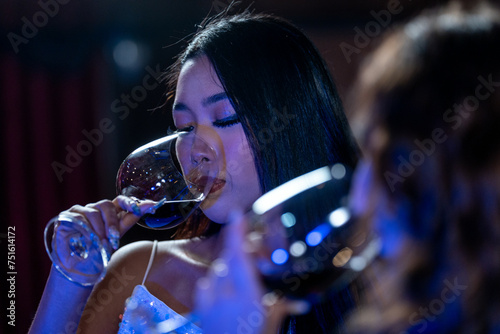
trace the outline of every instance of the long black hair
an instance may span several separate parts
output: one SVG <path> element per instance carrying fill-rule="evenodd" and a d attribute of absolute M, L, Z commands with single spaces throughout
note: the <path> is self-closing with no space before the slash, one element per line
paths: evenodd
<path fill-rule="evenodd" d="M 256 169 L 259 176 L 261 189 L 264 193 L 289 180 L 317 168 L 339 162 L 351 168 L 355 167 L 358 157 L 358 149 L 348 124 L 338 92 L 323 59 L 311 41 L 297 28 L 283 19 L 270 15 L 245 13 L 230 16 L 222 15 L 205 23 L 189 44 L 185 51 L 181 53 L 171 70 L 169 95 L 175 96 L 175 86 L 182 65 L 189 59 L 205 55 L 210 60 L 238 116 L 253 152 Z M 343 314 L 354 305 L 350 290 L 346 290 L 325 304 L 316 306 L 309 315 L 287 320 L 282 330 L 286 334 L 289 326 L 298 332 L 329 333 L 334 326 L 341 324 Z"/>
<path fill-rule="evenodd" d="M 245 133 L 254 153 L 256 168 L 259 174 L 262 191 L 266 192 L 291 179 L 311 170 L 336 162 L 341 162 L 353 168 L 357 160 L 357 148 L 350 131 L 336 87 L 323 60 L 310 40 L 296 27 L 282 19 L 271 15 L 244 13 L 211 21 L 196 35 L 185 51 L 180 56 L 175 66 L 177 73 L 186 60 L 205 54 L 211 62 L 242 124 Z"/>

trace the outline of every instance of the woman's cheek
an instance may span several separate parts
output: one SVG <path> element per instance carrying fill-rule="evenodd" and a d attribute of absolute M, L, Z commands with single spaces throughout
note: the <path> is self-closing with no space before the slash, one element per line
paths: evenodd
<path fill-rule="evenodd" d="M 229 160 L 227 164 L 227 173 L 233 176 L 238 176 L 242 171 L 242 167 L 241 163 L 236 160 Z"/>
<path fill-rule="evenodd" d="M 232 155 L 232 157 L 227 163 L 227 169 L 230 174 L 234 176 L 239 176 L 244 170 L 246 168 L 244 167 L 254 163 L 254 158 L 249 146 L 245 141 L 241 141 L 238 145 L 235 150 L 236 154 Z"/>

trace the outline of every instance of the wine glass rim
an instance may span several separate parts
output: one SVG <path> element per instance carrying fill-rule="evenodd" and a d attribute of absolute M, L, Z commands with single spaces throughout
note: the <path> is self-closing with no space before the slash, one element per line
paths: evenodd
<path fill-rule="evenodd" d="M 137 148 L 132 152 L 129 154 L 134 154 L 147 149 L 158 145 L 163 142 L 169 141 L 178 138 L 180 135 L 188 133 L 185 131 L 177 131 L 172 134 L 156 139 L 141 146 Z"/>
<path fill-rule="evenodd" d="M 343 166 L 345 170 L 344 164 L 337 163 L 331 166 L 325 166 L 304 174 L 284 183 L 264 194 L 253 203 L 252 208 L 253 212 L 258 215 L 262 215 L 291 198 L 302 192 L 334 179 L 341 179 L 342 177 L 335 176 L 332 170 L 338 166 Z"/>

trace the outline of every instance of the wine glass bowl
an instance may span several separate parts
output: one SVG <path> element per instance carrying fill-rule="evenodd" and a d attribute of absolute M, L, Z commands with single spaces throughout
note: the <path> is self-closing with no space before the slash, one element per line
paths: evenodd
<path fill-rule="evenodd" d="M 343 164 L 336 164 L 312 171 L 281 185 L 260 197 L 252 206 L 250 239 L 254 245 L 257 266 L 268 289 L 285 295 L 290 298 L 318 301 L 327 295 L 345 288 L 371 261 L 377 255 L 379 246 L 378 239 L 363 227 L 359 220 L 351 214 L 349 206 L 349 191 L 352 173 Z"/>
<path fill-rule="evenodd" d="M 217 176 L 218 172 L 215 150 L 201 138 L 191 131 L 179 131 L 144 145 L 133 151 L 122 163 L 117 174 L 116 185 L 118 195 L 122 195 L 130 197 L 138 202 L 133 214 L 142 215 L 138 224 L 148 228 L 159 229 L 171 228 L 183 223 L 208 195 Z M 69 211 L 65 211 L 49 221 L 44 232 L 44 241 L 47 252 L 57 270 L 70 280 L 88 287 L 98 282 L 104 277 L 112 249 L 118 247 L 119 236 L 117 232 L 109 230 L 107 239 L 100 239 L 84 216 Z M 140 200 L 153 201 L 153 205 L 144 215 L 139 208 Z M 183 159 L 181 164 L 179 158 Z"/>
<path fill-rule="evenodd" d="M 158 229 L 173 228 L 186 220 L 189 216 L 207 196 L 218 173 L 215 150 L 201 138 L 190 132 L 177 132 L 171 135 L 159 139 L 140 147 L 132 152 L 123 162 L 118 170 L 116 185 L 118 195 L 123 195 L 141 200 L 151 200 L 157 202 L 156 211 L 142 216 L 137 224 L 150 228 Z M 178 156 L 189 160 L 181 165 Z M 195 160 L 196 154 L 201 155 L 200 161 Z M 192 150 L 196 144 L 196 153 Z"/>

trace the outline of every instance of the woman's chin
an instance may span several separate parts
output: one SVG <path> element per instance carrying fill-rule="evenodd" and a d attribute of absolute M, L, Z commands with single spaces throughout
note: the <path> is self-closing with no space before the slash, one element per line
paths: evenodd
<path fill-rule="evenodd" d="M 218 205 L 217 201 L 212 201 L 208 198 L 201 203 L 200 208 L 207 218 L 208 218 L 213 222 L 220 224 L 224 224 L 227 223 L 228 211 L 228 209 L 220 205 Z"/>
<path fill-rule="evenodd" d="M 237 211 L 246 212 L 250 210 L 253 203 L 259 196 L 253 196 L 249 198 L 244 198 L 244 200 L 241 200 L 241 196 L 239 197 L 232 194 L 230 195 L 225 194 L 224 196 L 213 196 L 209 195 L 200 205 L 200 208 L 203 212 L 207 218 L 216 223 L 221 224 L 225 224 L 229 222 L 229 217 L 233 211 Z M 231 198 L 233 200 L 228 201 L 227 198 Z"/>
<path fill-rule="evenodd" d="M 221 214 L 220 212 L 216 213 L 211 211 L 213 210 L 208 210 L 208 212 L 206 212 L 203 210 L 202 210 L 207 218 L 211 220 L 213 222 L 219 224 L 226 224 L 228 215 L 225 213 Z"/>

